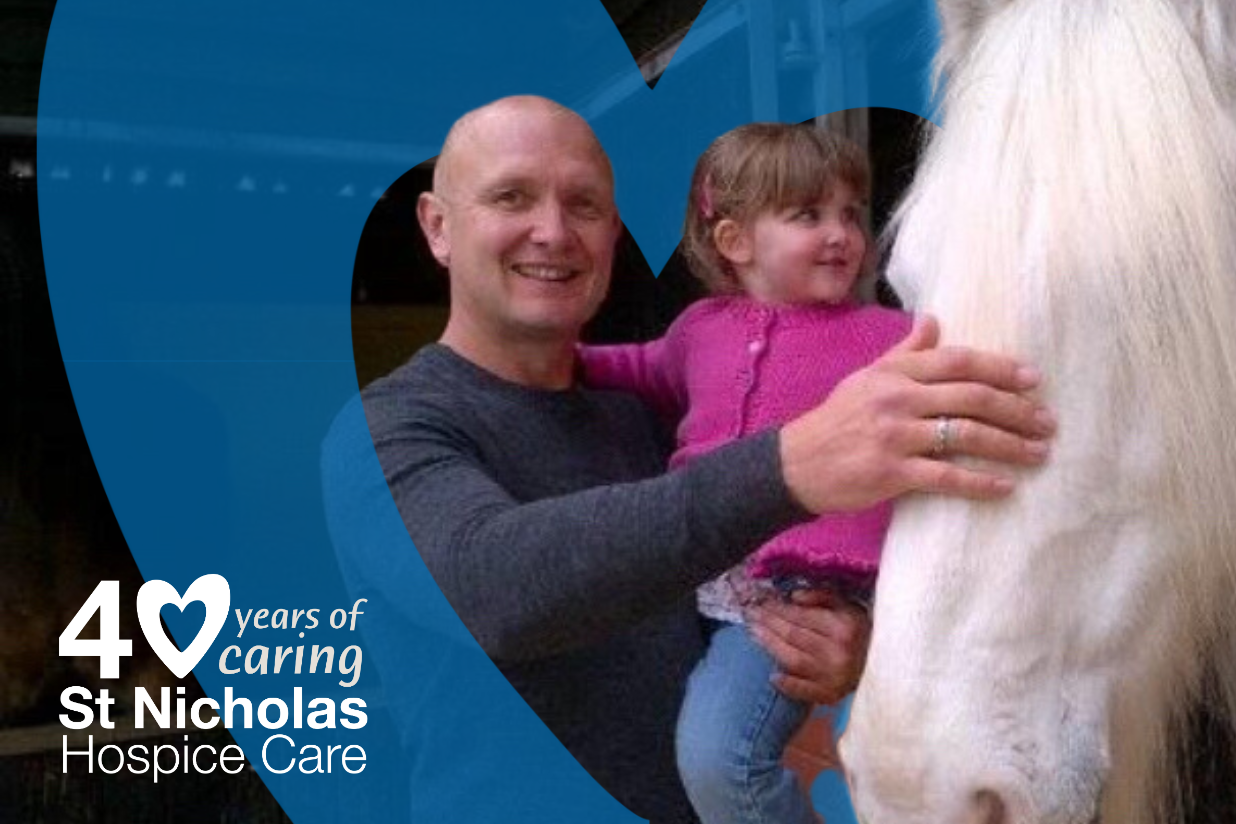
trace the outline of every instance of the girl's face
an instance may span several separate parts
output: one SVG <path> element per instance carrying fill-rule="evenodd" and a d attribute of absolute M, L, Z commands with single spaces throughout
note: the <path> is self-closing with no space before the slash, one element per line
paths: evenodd
<path fill-rule="evenodd" d="M 747 294 L 759 301 L 775 304 L 839 303 L 849 297 L 866 256 L 867 241 L 861 225 L 861 201 L 849 185 L 838 181 L 815 203 L 761 214 L 740 227 L 729 257 Z"/>

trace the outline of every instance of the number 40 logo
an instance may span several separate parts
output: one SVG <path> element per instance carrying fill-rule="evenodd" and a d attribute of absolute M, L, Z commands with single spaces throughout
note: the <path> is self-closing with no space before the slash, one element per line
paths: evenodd
<path fill-rule="evenodd" d="M 182 596 L 167 582 L 159 580 L 148 581 L 139 590 L 136 601 L 139 623 L 146 640 L 168 669 L 179 678 L 185 677 L 208 650 L 226 621 L 230 603 L 230 587 L 225 578 L 217 574 L 207 574 L 194 581 Z M 120 593 L 118 581 L 101 581 L 59 637 L 59 656 L 98 657 L 101 679 L 119 679 L 120 658 L 132 656 L 132 640 L 119 638 Z M 182 610 L 194 601 L 202 601 L 206 607 L 206 620 L 192 643 L 182 652 L 166 637 L 159 616 L 162 607 L 170 603 Z M 98 639 L 84 639 L 79 636 L 96 611 L 100 617 L 100 630 Z"/>

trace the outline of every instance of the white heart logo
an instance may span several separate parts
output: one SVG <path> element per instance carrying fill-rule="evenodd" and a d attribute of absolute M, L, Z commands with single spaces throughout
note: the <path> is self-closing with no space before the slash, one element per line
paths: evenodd
<path fill-rule="evenodd" d="M 149 644 L 169 670 L 182 679 L 191 671 L 214 641 L 226 621 L 230 605 L 230 587 L 223 575 L 207 574 L 194 581 L 182 597 L 174 587 L 162 580 L 147 581 L 139 590 L 136 604 L 140 626 Z M 206 607 L 206 618 L 194 641 L 182 652 L 167 638 L 160 620 L 160 610 L 166 604 L 173 604 L 183 612 L 186 606 L 195 601 L 202 601 Z"/>

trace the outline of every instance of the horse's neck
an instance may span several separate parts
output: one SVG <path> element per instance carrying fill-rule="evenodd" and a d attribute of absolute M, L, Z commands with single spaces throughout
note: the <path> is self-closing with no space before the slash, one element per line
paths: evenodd
<path fill-rule="evenodd" d="M 1136 571 L 1160 590 L 1135 589 L 1127 595 L 1155 608 L 1130 659 L 1145 651 L 1146 679 L 1117 697 L 1121 720 L 1145 717 L 1114 736 L 1116 766 L 1105 821 L 1149 822 L 1144 794 L 1162 766 L 1155 761 L 1171 728 L 1154 726 L 1197 682 L 1196 652 L 1230 610 L 1236 523 L 1229 511 L 1236 496 L 1236 417 L 1228 408 L 1236 391 L 1236 139 L 1226 75 L 1205 61 L 1232 42 L 1198 46 L 1193 32 L 1164 0 L 1023 0 L 1006 4 L 969 41 L 971 50 L 954 64 L 943 132 L 934 140 L 898 221 L 889 279 L 916 307 L 940 316 L 947 340 L 1017 354 L 1041 365 L 1048 377 L 1043 393 L 1062 418 L 1051 464 L 1030 476 L 1000 514 L 951 502 L 921 501 L 899 511 L 886 558 L 890 566 L 913 566 L 913 553 L 961 553 L 996 580 L 1002 547 L 1058 553 L 1069 531 L 1106 523 L 1110 529 L 1056 564 L 1095 562 L 1107 551 L 1111 568 Z M 1147 634 L 1197 631 L 1199 647 L 1154 642 Z M 1226 27 L 1236 15 L 1229 2 L 1198 4 Z M 1060 604 L 1059 609 L 1090 609 L 1094 604 Z"/>

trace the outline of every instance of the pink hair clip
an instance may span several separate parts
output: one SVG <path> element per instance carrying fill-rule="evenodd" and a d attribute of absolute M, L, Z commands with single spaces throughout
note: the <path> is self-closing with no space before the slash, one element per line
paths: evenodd
<path fill-rule="evenodd" d="M 710 220 L 715 217 L 713 198 L 713 194 L 711 184 L 711 176 L 707 176 L 701 184 L 699 194 L 699 206 L 702 217 L 706 220 Z"/>

